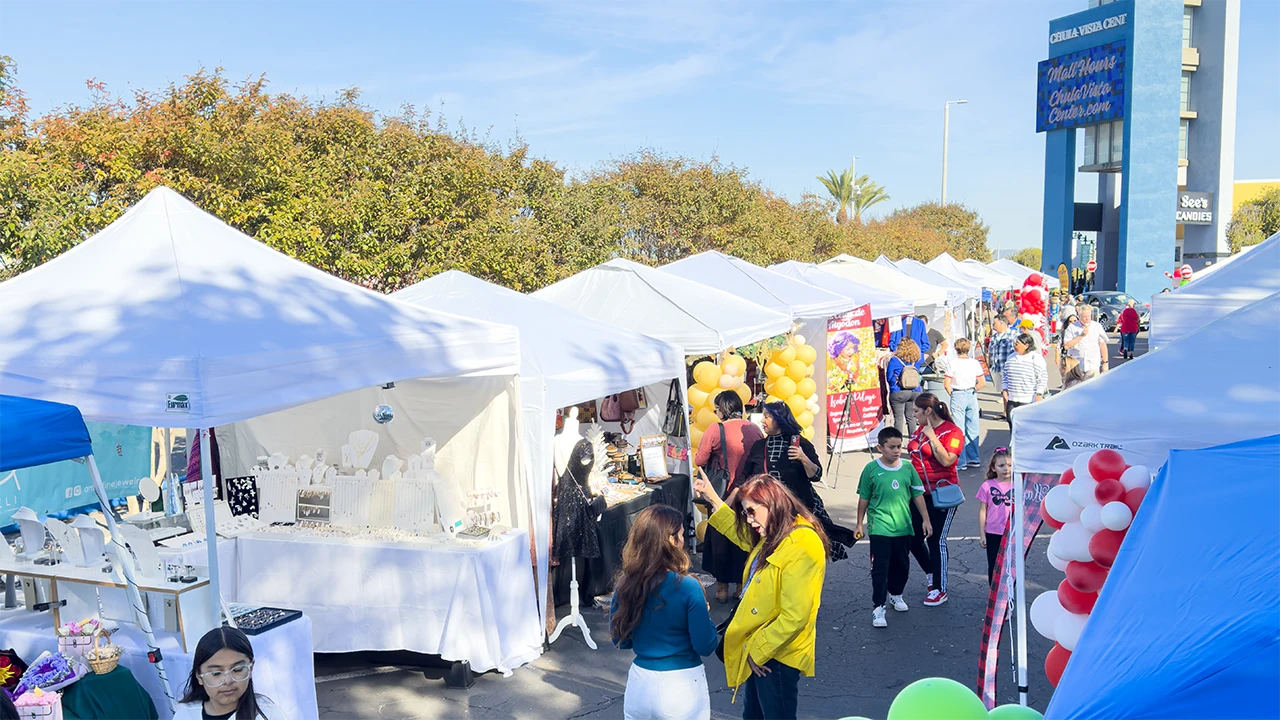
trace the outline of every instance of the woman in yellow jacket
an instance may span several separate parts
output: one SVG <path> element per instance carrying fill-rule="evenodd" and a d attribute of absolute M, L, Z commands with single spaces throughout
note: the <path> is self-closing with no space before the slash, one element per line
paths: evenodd
<path fill-rule="evenodd" d="M 723 504 L 703 472 L 694 487 L 711 505 L 714 511 L 708 522 L 733 543 L 750 552 L 744 574 L 742 599 L 724 635 L 724 661 L 728 685 L 737 689 L 745 683 L 744 720 L 784 720 L 796 718 L 799 678 L 814 676 L 817 616 L 827 563 L 828 541 L 818 521 L 782 483 L 768 475 L 757 475 L 740 484 L 731 496 L 732 506 Z"/>

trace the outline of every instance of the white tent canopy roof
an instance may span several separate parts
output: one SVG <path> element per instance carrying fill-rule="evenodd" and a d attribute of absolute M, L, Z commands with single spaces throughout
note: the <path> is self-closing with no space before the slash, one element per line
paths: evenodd
<path fill-rule="evenodd" d="M 814 264 L 795 261 L 786 262 L 770 266 L 769 270 L 852 298 L 860 305 L 869 303 L 873 319 L 877 319 L 914 313 L 914 304 L 911 298 L 905 295 L 850 280 L 833 274 Z"/>
<path fill-rule="evenodd" d="M 1007 290 L 1021 285 L 1021 281 L 1016 281 L 1011 277 L 975 261 L 971 262 L 960 262 L 945 252 L 924 265 L 951 278 L 993 290 Z"/>
<path fill-rule="evenodd" d="M 550 302 L 489 283 L 459 271 L 447 271 L 394 293 L 392 297 L 430 309 L 455 311 L 476 319 L 508 322 L 522 329 L 520 373 L 524 379 L 541 378 L 545 381 L 547 405 L 554 409 L 674 378 L 684 372 L 683 350 L 679 347 L 642 334 L 594 320 Z"/>
<path fill-rule="evenodd" d="M 908 296 L 912 298 L 918 311 L 925 306 L 944 306 L 951 303 L 953 299 L 945 288 L 919 280 L 903 273 L 895 268 L 886 268 L 881 265 L 845 254 L 842 254 L 819 264 L 818 268 L 844 278 Z"/>
<path fill-rule="evenodd" d="M 749 344 L 788 332 L 792 325 L 790 316 L 742 299 L 729 293 L 624 259 L 615 259 L 584 271 L 534 293 L 535 297 L 554 303 L 605 323 L 634 330 L 679 346 L 688 355 L 716 354 L 733 347 Z"/>
<path fill-rule="evenodd" d="M 404 379 L 517 374 L 519 364 L 518 333 L 514 327 L 471 320 L 410 305 L 346 282 L 282 254 L 228 226 L 168 188 L 156 188 L 111 225 L 63 255 L 0 285 L 0 392 L 76 405 L 89 420 L 158 427 L 209 427 L 252 418 L 342 393 Z"/>
<path fill-rule="evenodd" d="M 961 290 L 965 296 L 966 300 L 980 300 L 983 291 L 980 286 L 967 281 L 955 279 L 911 258 L 903 258 L 895 263 L 882 255 L 876 260 L 877 264 L 895 267 L 909 276 L 944 287 Z"/>
<path fill-rule="evenodd" d="M 1024 283 L 1026 278 L 1032 274 L 1041 275 L 1045 280 L 1046 286 L 1051 289 L 1060 289 L 1060 281 L 1054 276 L 1028 267 L 1007 258 L 1001 258 L 988 263 L 987 266 L 1015 278 L 1020 278 Z"/>
<path fill-rule="evenodd" d="M 1123 452 L 1128 463 L 1146 465 L 1153 472 L 1165 462 L 1169 450 L 1209 447 L 1280 432 L 1280 391 L 1280 333 L 1280 293 L 1274 294 L 1190 333 L 1172 343 L 1043 402 L 1020 408 L 1014 415 L 1013 440 L 1015 469 L 1019 472 L 1061 473 L 1080 453 L 1111 446 Z M 1227 353 L 1231 362 L 1223 364 Z"/>
<path fill-rule="evenodd" d="M 742 298 L 789 315 L 794 319 L 827 317 L 844 313 L 858 305 L 853 299 L 828 291 L 805 282 L 775 273 L 741 259 L 715 251 L 706 251 L 663 266 L 662 270 L 686 279 L 716 287 Z"/>
<path fill-rule="evenodd" d="M 1214 321 L 1243 306 L 1280 291 L 1280 232 L 1257 246 L 1245 256 L 1202 280 L 1193 279 L 1189 284 L 1167 293 L 1158 293 L 1152 296 L 1150 318 L 1150 346 L 1158 349 L 1191 331 Z M 1265 331 L 1274 332 L 1280 324 L 1273 324 Z"/>

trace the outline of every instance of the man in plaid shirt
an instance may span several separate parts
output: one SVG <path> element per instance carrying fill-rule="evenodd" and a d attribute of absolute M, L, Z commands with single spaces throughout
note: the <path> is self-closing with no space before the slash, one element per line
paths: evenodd
<path fill-rule="evenodd" d="M 1004 316 L 996 316 L 992 322 L 993 334 L 989 342 L 987 354 L 987 363 L 992 376 L 993 383 L 997 386 L 1001 386 L 1002 379 L 996 375 L 1001 373 L 1010 356 L 1014 354 L 1014 341 L 1018 335 L 1017 331 L 1011 327 Z"/>

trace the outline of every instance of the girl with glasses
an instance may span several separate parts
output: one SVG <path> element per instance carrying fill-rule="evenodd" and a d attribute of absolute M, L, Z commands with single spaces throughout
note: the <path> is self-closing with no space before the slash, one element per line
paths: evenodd
<path fill-rule="evenodd" d="M 285 716 L 269 699 L 254 692 L 252 678 L 254 656 L 252 646 L 246 634 L 239 629 L 223 626 L 207 632 L 197 644 L 193 658 L 193 665 L 184 694 L 173 720 L 283 720 Z"/>

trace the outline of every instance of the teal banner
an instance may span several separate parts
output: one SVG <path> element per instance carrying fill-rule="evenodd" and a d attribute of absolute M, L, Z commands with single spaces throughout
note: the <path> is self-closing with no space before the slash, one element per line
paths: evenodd
<path fill-rule="evenodd" d="M 13 512 L 25 505 L 41 516 L 97 502 L 87 464 L 68 460 L 41 466 L 25 468 L 0 474 L 0 526 L 11 525 Z M 138 494 L 137 481 L 151 474 L 152 428 L 91 422 L 87 422 L 96 461 L 109 497 L 115 498 Z"/>

